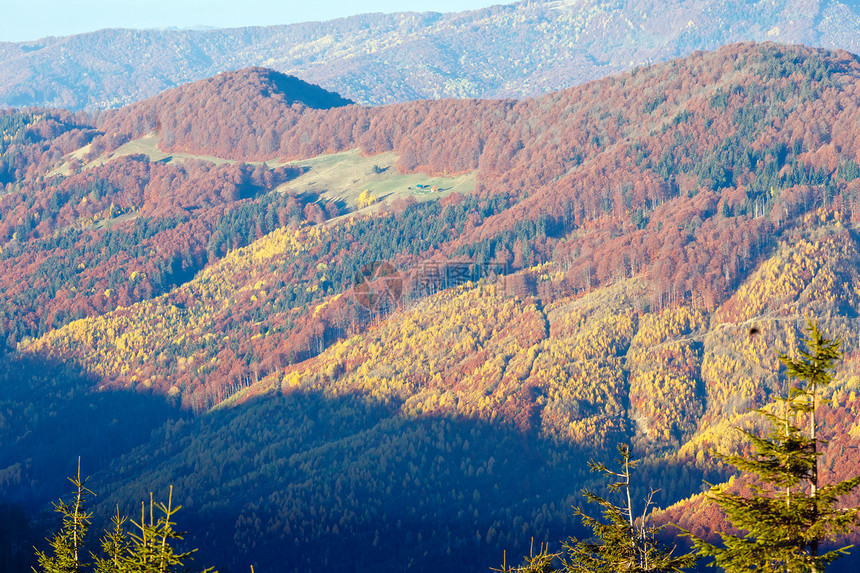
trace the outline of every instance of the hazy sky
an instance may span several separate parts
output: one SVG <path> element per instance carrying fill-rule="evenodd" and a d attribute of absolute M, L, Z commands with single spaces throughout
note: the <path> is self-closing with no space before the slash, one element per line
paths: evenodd
<path fill-rule="evenodd" d="M 512 2 L 513 0 L 233 0 L 0 0 L 0 41 L 26 41 L 52 35 L 61 36 L 113 27 L 144 28 L 209 26 L 222 27 L 281 24 L 317 20 L 325 20 L 368 12 L 422 11 L 453 12 Z"/>

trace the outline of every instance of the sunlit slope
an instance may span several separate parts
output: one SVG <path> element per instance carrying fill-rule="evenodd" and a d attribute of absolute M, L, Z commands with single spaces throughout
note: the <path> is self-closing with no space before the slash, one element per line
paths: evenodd
<path fill-rule="evenodd" d="M 678 446 L 702 429 L 760 404 L 777 389 L 778 353 L 794 353 L 805 315 L 819 317 L 827 331 L 844 338 L 846 351 L 855 351 L 858 299 L 857 245 L 851 233 L 836 224 L 782 245 L 750 275 L 734 296 L 713 312 L 687 304 L 659 309 L 641 305 L 650 292 L 642 279 L 627 279 L 580 297 L 546 301 L 512 291 L 516 276 L 496 284 L 472 283 L 425 298 L 407 300 L 374 325 L 327 348 L 316 358 L 290 366 L 281 349 L 303 318 L 325 315 L 345 304 L 357 305 L 352 291 L 289 311 L 285 298 L 296 296 L 297 285 L 284 283 L 287 270 L 331 232 L 321 227 L 279 230 L 234 253 L 167 295 L 95 318 L 76 321 L 27 345 L 24 351 L 74 359 L 112 385 L 140 386 L 173 396 L 182 394 L 185 405 L 208 409 L 248 385 L 246 393 L 316 391 L 333 396 L 355 394 L 395 404 L 407 415 L 452 414 L 534 430 L 563 441 L 611 445 L 610 436 L 634 436 L 644 444 Z M 856 389 L 855 365 L 852 354 L 842 367 L 837 395 Z M 542 273 L 537 290 L 553 287 L 552 274 Z M 306 344 L 323 344 L 320 332 Z M 302 281 L 304 290 L 319 288 Z"/>
<path fill-rule="evenodd" d="M 290 332 L 272 327 L 289 317 L 268 311 L 262 327 L 248 318 L 278 306 L 277 271 L 318 242 L 321 230 L 279 231 L 235 252 L 171 294 L 96 318 L 77 321 L 32 343 L 25 351 L 72 358 L 117 385 L 138 385 L 171 395 L 182 394 L 185 404 L 199 409 L 213 406 L 243 387 L 261 381 L 236 398 L 267 391 L 318 391 L 334 397 L 354 394 L 396 405 L 407 415 L 456 415 L 540 431 L 542 435 L 574 443 L 606 444 L 626 435 L 635 436 L 644 445 L 679 445 L 702 430 L 710 433 L 776 391 L 777 352 L 792 352 L 798 344 L 799 300 L 835 334 L 848 334 L 855 321 L 838 314 L 833 292 L 802 286 L 832 282 L 828 269 L 841 268 L 850 276 L 837 291 L 848 292 L 859 282 L 844 259 L 856 255 L 856 245 L 848 233 L 834 228 L 824 237 L 784 245 L 738 290 L 738 299 L 757 291 L 754 301 L 766 301 L 758 315 L 740 314 L 727 321 L 738 302 L 733 298 L 714 313 L 684 305 L 651 312 L 636 307 L 648 289 L 635 278 L 575 299 L 562 299 L 544 307 L 535 299 L 515 297 L 500 284 L 463 286 L 399 309 L 375 327 L 337 343 L 309 362 L 291 366 L 268 359 Z M 223 352 L 234 336 L 254 327 L 246 347 L 238 338 L 236 355 L 259 353 L 251 368 L 232 374 L 220 363 L 233 364 Z M 838 398 L 860 388 L 851 356 L 835 389 Z M 189 385 L 174 384 L 173 373 L 194 381 Z M 765 299 L 763 292 L 781 292 L 777 299 Z M 796 284 L 788 295 L 779 285 Z M 845 338 L 850 351 L 854 338 Z M 749 335 L 751 324 L 759 333 Z"/>
<path fill-rule="evenodd" d="M 288 309 L 288 302 L 301 294 L 285 285 L 284 279 L 290 280 L 289 268 L 299 255 L 314 247 L 324 232 L 322 227 L 311 227 L 300 230 L 280 229 L 244 248 L 233 251 L 215 265 L 209 266 L 191 281 L 165 295 L 99 316 L 75 321 L 23 347 L 23 352 L 73 358 L 80 361 L 87 369 L 103 378 L 107 386 L 138 386 L 171 396 L 183 395 L 183 404 L 198 409 L 208 408 L 224 398 L 232 385 L 244 383 L 229 371 L 243 354 L 272 352 L 272 347 L 266 345 L 267 337 L 288 327 L 283 323 L 291 318 L 288 311 L 277 312 L 278 307 Z M 189 382 L 185 385 L 178 384 L 177 377 L 186 372 Z M 255 361 L 257 372 L 268 365 Z"/>

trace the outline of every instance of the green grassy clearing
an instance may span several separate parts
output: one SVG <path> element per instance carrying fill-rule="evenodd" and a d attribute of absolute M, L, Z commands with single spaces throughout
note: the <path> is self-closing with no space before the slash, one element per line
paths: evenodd
<path fill-rule="evenodd" d="M 475 189 L 476 173 L 450 177 L 438 176 L 434 177 L 419 173 L 411 174 L 401 174 L 396 167 L 398 156 L 392 152 L 365 157 L 358 149 L 345 152 L 319 156 L 311 159 L 289 162 L 289 164 L 307 169 L 306 173 L 280 186 L 277 190 L 301 193 L 318 193 L 327 200 L 341 201 L 352 210 L 356 210 L 356 199 L 366 189 L 381 202 L 358 211 L 362 212 L 372 212 L 398 198 L 413 197 L 420 201 L 437 199 L 455 192 L 468 193 Z M 375 166 L 385 171 L 375 174 Z M 432 191 L 433 186 L 437 188 L 436 192 Z M 427 187 L 420 190 L 419 185 Z"/>
<path fill-rule="evenodd" d="M 455 176 L 429 176 L 421 173 L 401 174 L 396 167 L 398 156 L 394 151 L 366 157 L 357 149 L 344 152 L 324 155 L 308 159 L 287 162 L 279 161 L 256 162 L 265 164 L 271 168 L 284 165 L 291 165 L 303 168 L 306 173 L 278 187 L 273 191 L 318 194 L 326 200 L 341 202 L 351 212 L 371 213 L 399 198 L 412 197 L 419 201 L 438 199 L 454 192 L 468 193 L 474 190 L 476 182 L 476 172 Z M 179 163 L 189 160 L 201 160 L 217 164 L 233 164 L 237 161 L 212 156 L 177 153 L 165 153 L 157 147 L 158 135 L 153 133 L 127 143 L 112 152 L 97 158 L 85 165 L 86 169 L 105 164 L 116 158 L 141 153 L 153 161 L 164 161 L 168 163 Z M 356 200 L 365 189 L 378 199 L 378 203 L 362 209 L 357 209 Z M 68 155 L 69 159 L 83 159 L 88 150 L 87 146 Z M 50 173 L 66 175 L 70 174 L 67 162 Z"/>

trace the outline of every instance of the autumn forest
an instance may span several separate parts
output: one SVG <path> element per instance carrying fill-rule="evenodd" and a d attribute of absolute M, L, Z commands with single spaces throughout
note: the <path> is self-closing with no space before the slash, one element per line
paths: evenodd
<path fill-rule="evenodd" d="M 66 493 L 79 459 L 92 489 L 93 531 L 107 528 L 116 507 L 129 516 L 153 495 L 183 506 L 176 519 L 199 570 L 211 564 L 221 571 L 480 571 L 589 533 L 571 506 L 583 506 L 582 488 L 598 492 L 606 483 L 586 462 L 612 463 L 624 443 L 638 462 L 632 499 L 652 497 L 661 538 L 686 550 L 691 538 L 675 537 L 680 529 L 709 542 L 734 529 L 705 493 L 712 483 L 743 493 L 758 486 L 725 456 L 750 456 L 755 448 L 738 429 L 765 432 L 765 415 L 789 389 L 787 362 L 800 356 L 810 319 L 841 346 L 832 381 L 820 387 L 818 479 L 827 484 L 857 477 L 860 451 L 860 58 L 850 53 L 768 43 L 741 43 L 634 70 L 538 97 L 518 100 L 424 100 L 370 107 L 263 67 L 226 72 L 120 108 L 88 113 L 42 108 L 0 109 L 0 476 L 0 571 L 28 571 L 58 520 L 50 503 Z M 856 549 L 827 570 L 852 572 L 860 563 Z M 830 545 L 860 542 L 856 525 Z M 839 499 L 846 508 L 860 504 L 854 489 Z"/>

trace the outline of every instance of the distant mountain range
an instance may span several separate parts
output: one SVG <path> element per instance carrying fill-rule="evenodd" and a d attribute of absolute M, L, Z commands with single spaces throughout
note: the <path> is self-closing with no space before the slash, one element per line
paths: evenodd
<path fill-rule="evenodd" d="M 51 37 L 29 42 L 0 43 L 0 106 L 57 106 L 75 110 L 116 107 L 152 96 L 170 87 L 244 67 L 263 66 L 295 75 L 361 103 L 375 105 L 426 98 L 467 97 L 495 98 L 535 96 L 641 65 L 686 55 L 693 51 L 745 40 L 795 43 L 860 52 L 860 4 L 855 0 L 763 0 L 759 2 L 731 0 L 528 0 L 517 3 L 452 14 L 426 13 L 369 14 L 331 21 L 279 26 L 200 30 L 105 30 L 61 38 Z"/>

